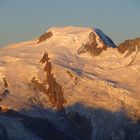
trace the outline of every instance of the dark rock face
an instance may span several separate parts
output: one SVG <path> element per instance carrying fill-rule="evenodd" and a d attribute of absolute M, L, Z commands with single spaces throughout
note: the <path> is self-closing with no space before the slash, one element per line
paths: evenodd
<path fill-rule="evenodd" d="M 140 38 L 137 38 L 133 40 L 127 40 L 122 43 L 119 45 L 118 45 L 117 49 L 119 53 L 123 54 L 126 53 L 125 57 L 127 57 L 131 55 L 131 54 L 135 52 L 135 54 L 131 61 L 128 65 L 129 66 L 134 62 L 137 55 L 140 49 Z"/>
<path fill-rule="evenodd" d="M 100 55 L 103 51 L 107 50 L 107 48 L 112 47 L 112 48 L 116 48 L 117 47 L 113 41 L 100 30 L 98 29 L 94 29 L 94 32 L 91 32 L 89 35 L 89 41 L 85 44 L 83 44 L 83 45 L 77 52 L 78 55 L 83 54 L 87 52 L 92 56 L 96 56 Z M 96 38 L 98 35 L 98 43 L 96 39 Z"/>
<path fill-rule="evenodd" d="M 127 40 L 120 44 L 119 44 L 117 48 L 120 53 L 122 54 L 126 52 L 127 51 L 128 51 L 127 55 L 129 55 L 136 50 L 136 45 L 139 49 L 140 47 L 140 38 L 137 38 L 133 40 Z"/>
<path fill-rule="evenodd" d="M 10 91 L 8 89 L 8 83 L 6 78 L 5 77 L 1 78 L 3 79 L 3 87 L 4 89 L 2 93 L 0 93 L 0 102 L 4 100 L 10 93 Z"/>
<path fill-rule="evenodd" d="M 37 44 L 38 44 L 45 41 L 53 36 L 52 32 L 50 31 L 46 33 L 45 33 L 39 37 Z"/>
<path fill-rule="evenodd" d="M 98 45 L 96 41 L 96 36 L 92 31 L 89 35 L 89 41 L 78 50 L 77 53 L 78 55 L 83 54 L 87 52 L 92 56 L 96 56 L 100 55 L 103 51 L 107 50 L 107 46 L 108 47 L 100 38 L 99 42 L 100 40 L 100 44 L 101 42 L 103 46 L 100 48 L 98 48 Z"/>
<path fill-rule="evenodd" d="M 31 79 L 30 84 L 32 87 L 34 89 L 44 93 L 49 99 L 50 103 L 51 101 L 52 106 L 57 108 L 58 109 L 62 109 L 65 103 L 66 103 L 66 99 L 64 98 L 62 86 L 58 83 L 57 82 L 52 72 L 52 65 L 50 61 L 50 58 L 48 57 L 48 53 L 45 52 L 43 56 L 40 61 L 41 64 L 45 63 L 44 71 L 46 72 L 46 76 L 44 77 L 46 77 L 45 81 L 41 82 L 41 83 L 37 81 L 35 77 L 34 77 Z"/>

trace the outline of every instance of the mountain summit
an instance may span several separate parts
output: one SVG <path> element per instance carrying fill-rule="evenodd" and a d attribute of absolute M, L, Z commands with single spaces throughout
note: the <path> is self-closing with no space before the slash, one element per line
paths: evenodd
<path fill-rule="evenodd" d="M 73 47 L 77 48 L 77 53 L 79 54 L 87 52 L 91 52 L 91 54 L 94 53 L 94 55 L 98 55 L 99 54 L 104 50 L 105 50 L 109 47 L 116 48 L 116 46 L 112 40 L 99 29 L 95 28 L 95 29 L 88 28 L 72 27 L 66 27 L 62 28 L 52 28 L 48 31 L 42 35 L 38 38 L 38 44 L 46 41 L 52 38 L 53 41 L 57 41 L 57 43 L 62 43 L 60 44 L 66 45 L 70 47 L 74 46 Z M 60 39 L 61 38 L 63 39 Z"/>

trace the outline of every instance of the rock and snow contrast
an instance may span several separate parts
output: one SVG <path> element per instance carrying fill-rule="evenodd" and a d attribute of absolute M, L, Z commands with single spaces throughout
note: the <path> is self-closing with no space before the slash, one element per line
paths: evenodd
<path fill-rule="evenodd" d="M 140 85 L 140 55 L 139 51 L 140 45 L 140 39 L 128 40 L 118 46 L 115 45 L 112 40 L 99 29 L 95 29 L 79 27 L 56 27 L 50 29 L 38 38 L 30 41 L 10 45 L 0 49 L 0 106 L 1 110 L 0 117 L 0 140 L 15 140 L 19 139 L 28 140 L 97 140 L 136 140 L 140 139 L 140 125 L 139 121 L 140 117 Z"/>

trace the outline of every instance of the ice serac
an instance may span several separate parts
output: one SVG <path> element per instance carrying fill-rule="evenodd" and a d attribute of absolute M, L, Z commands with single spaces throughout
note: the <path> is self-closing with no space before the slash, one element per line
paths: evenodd
<path fill-rule="evenodd" d="M 140 125 L 138 120 L 140 119 L 140 97 L 139 93 L 140 89 L 140 56 L 139 49 L 140 45 L 138 39 L 124 42 L 117 47 L 116 46 L 111 39 L 100 30 L 96 29 L 81 27 L 70 27 L 55 27 L 51 28 L 45 33 L 36 39 L 26 42 L 10 45 L 7 47 L 0 49 L 0 128 L 2 129 L 0 132 L 0 139 L 5 139 L 9 137 L 12 139 L 33 139 L 38 140 L 43 139 L 56 140 L 60 139 L 77 140 L 75 139 L 86 140 L 96 139 L 107 140 L 111 139 L 128 140 L 139 139 Z M 16 130 L 17 134 L 13 135 Z M 55 135 L 51 132 L 56 132 Z"/>

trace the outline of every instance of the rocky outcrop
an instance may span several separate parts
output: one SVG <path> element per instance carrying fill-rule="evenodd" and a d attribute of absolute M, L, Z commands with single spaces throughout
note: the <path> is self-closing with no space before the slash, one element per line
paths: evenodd
<path fill-rule="evenodd" d="M 116 48 L 117 47 L 113 41 L 99 29 L 95 28 L 92 32 L 90 32 L 88 41 L 85 45 L 84 43 L 83 45 L 77 52 L 78 55 L 83 54 L 87 52 L 92 56 L 96 56 L 100 55 L 103 51 L 107 50 L 107 48 L 112 47 L 112 48 Z"/>
<path fill-rule="evenodd" d="M 136 47 L 140 48 L 140 38 L 137 38 L 133 40 L 127 40 L 120 44 L 119 44 L 117 48 L 120 53 L 122 54 L 126 52 L 127 50 L 128 52 L 127 53 L 127 57 L 129 55 L 136 50 Z"/>
<path fill-rule="evenodd" d="M 127 57 L 131 55 L 132 53 L 136 53 L 135 54 L 132 58 L 132 59 L 128 65 L 129 66 L 133 63 L 140 49 L 140 38 L 137 38 L 133 40 L 127 40 L 120 44 L 120 46 L 119 44 L 117 48 L 119 53 L 124 54 L 125 54 L 125 57 Z"/>
<path fill-rule="evenodd" d="M 3 101 L 10 93 L 10 91 L 8 89 L 8 83 L 6 78 L 4 77 L 2 78 L 3 82 L 3 89 L 4 87 L 3 91 L 0 95 L 0 101 Z"/>
<path fill-rule="evenodd" d="M 108 46 L 104 43 L 106 42 L 102 42 L 104 41 L 100 38 L 97 39 L 97 35 L 93 32 L 92 31 L 89 35 L 89 41 L 85 44 L 83 44 L 83 45 L 77 52 L 78 55 L 86 53 L 88 53 L 92 56 L 96 56 L 100 55 L 103 51 L 107 50 Z"/>
<path fill-rule="evenodd" d="M 40 59 L 40 63 L 42 63 L 42 64 L 46 63 L 44 69 L 44 70 L 46 73 L 46 77 L 45 81 L 41 82 L 43 83 L 38 82 L 34 76 L 31 80 L 31 84 L 33 88 L 34 87 L 35 90 L 39 90 L 39 91 L 44 93 L 48 97 L 50 102 L 52 103 L 53 107 L 56 107 L 58 109 L 62 109 L 64 104 L 66 103 L 66 99 L 64 98 L 63 93 L 62 87 L 58 82 L 57 84 L 56 80 L 53 75 L 52 70 L 52 66 L 50 60 L 49 62 L 50 58 L 48 58 L 48 54 L 45 52 L 41 60 Z"/>
<path fill-rule="evenodd" d="M 53 36 L 52 32 L 50 31 L 46 33 L 45 33 L 39 37 L 37 44 L 38 44 L 45 41 Z"/>

